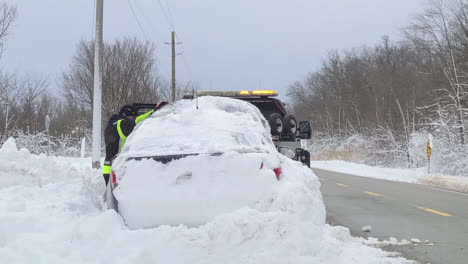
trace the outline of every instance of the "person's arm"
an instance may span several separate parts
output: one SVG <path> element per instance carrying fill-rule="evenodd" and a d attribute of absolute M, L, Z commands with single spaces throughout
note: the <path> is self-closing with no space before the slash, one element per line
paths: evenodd
<path fill-rule="evenodd" d="M 150 117 L 151 115 L 155 110 L 152 110 L 144 114 L 140 115 L 139 116 L 135 118 L 135 124 L 137 124 Z"/>
<path fill-rule="evenodd" d="M 137 124 L 148 118 L 156 111 L 168 104 L 168 102 L 163 101 L 161 102 L 154 107 L 156 108 L 144 114 L 138 116 L 135 120 L 135 124 Z"/>

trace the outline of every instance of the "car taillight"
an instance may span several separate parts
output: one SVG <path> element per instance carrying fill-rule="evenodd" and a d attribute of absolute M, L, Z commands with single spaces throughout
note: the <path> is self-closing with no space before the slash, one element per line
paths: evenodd
<path fill-rule="evenodd" d="M 281 171 L 282 173 L 281 168 L 276 168 L 272 170 L 275 172 L 275 173 L 277 180 L 280 180 L 281 173 Z"/>
<path fill-rule="evenodd" d="M 281 171 L 282 173 L 281 168 L 277 168 L 273 169 L 273 170 L 276 176 L 277 180 L 280 180 L 281 173 Z M 264 165 L 264 164 L 262 161 L 260 168 L 261 169 L 263 169 Z"/>
<path fill-rule="evenodd" d="M 117 177 L 115 171 L 112 170 L 111 175 L 111 180 L 114 187 L 114 188 L 118 186 L 117 179 Z"/>

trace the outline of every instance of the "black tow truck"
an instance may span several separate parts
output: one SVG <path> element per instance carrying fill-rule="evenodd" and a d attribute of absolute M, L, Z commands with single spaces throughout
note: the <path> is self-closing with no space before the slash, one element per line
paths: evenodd
<path fill-rule="evenodd" d="M 278 94 L 277 92 L 265 90 L 256 90 L 252 91 L 199 91 L 192 95 L 188 95 L 183 98 L 188 99 L 192 99 L 196 96 L 218 96 L 234 98 L 249 102 L 258 108 L 270 125 L 272 138 L 279 152 L 292 159 L 297 160 L 310 167 L 310 153 L 302 147 L 302 141 L 311 138 L 311 126 L 309 121 L 301 121 L 298 123 L 294 115 L 287 113 L 285 106 L 279 99 L 275 98 Z"/>

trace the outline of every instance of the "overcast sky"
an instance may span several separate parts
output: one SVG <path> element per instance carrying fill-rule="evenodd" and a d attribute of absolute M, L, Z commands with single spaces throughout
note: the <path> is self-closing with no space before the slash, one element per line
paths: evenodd
<path fill-rule="evenodd" d="M 134 36 L 156 42 L 159 73 L 166 79 L 170 79 L 170 47 L 163 43 L 170 40 L 171 22 L 167 21 L 173 19 L 179 39 L 184 44 L 178 46 L 178 52 L 185 52 L 177 58 L 177 76 L 180 81 L 192 80 L 198 83 L 203 90 L 263 89 L 279 90 L 284 95 L 289 84 L 297 80 L 301 80 L 307 73 L 316 69 L 329 50 L 340 50 L 367 45 L 372 45 L 380 41 L 383 35 L 388 35 L 395 40 L 400 38 L 399 29 L 408 23 L 409 19 L 423 8 L 425 0 L 223 0 L 104 0 L 104 40 L 109 41 L 126 36 Z M 95 0 L 6 0 L 17 5 L 19 15 L 7 44 L 7 49 L 0 63 L 4 69 L 23 73 L 44 74 L 50 78 L 54 89 L 59 86 L 60 73 L 67 69 L 79 39 L 93 39 Z M 130 5 L 135 11 L 142 29 L 138 25 Z"/>

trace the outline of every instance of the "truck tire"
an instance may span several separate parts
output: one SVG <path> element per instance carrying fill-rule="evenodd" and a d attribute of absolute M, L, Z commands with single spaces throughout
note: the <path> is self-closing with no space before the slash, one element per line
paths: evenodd
<path fill-rule="evenodd" d="M 291 137 L 291 139 L 295 139 L 294 138 L 298 129 L 298 125 L 296 120 L 294 116 L 291 114 L 287 114 L 283 119 L 284 129 L 285 135 L 287 135 Z"/>
<path fill-rule="evenodd" d="M 271 128 L 271 134 L 274 136 L 279 136 L 282 134 L 284 126 L 283 123 L 281 115 L 278 113 L 273 113 L 269 116 L 268 121 L 268 122 Z"/>

